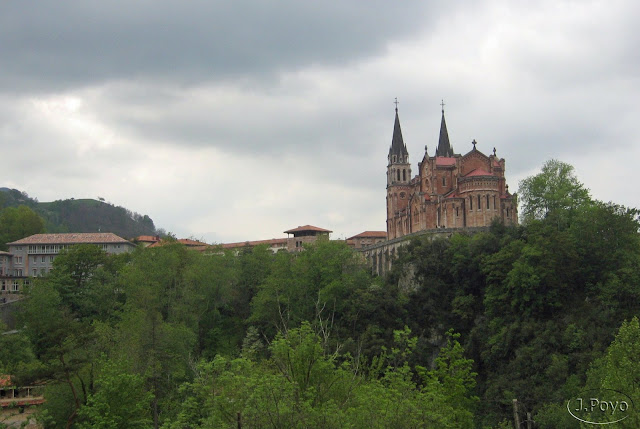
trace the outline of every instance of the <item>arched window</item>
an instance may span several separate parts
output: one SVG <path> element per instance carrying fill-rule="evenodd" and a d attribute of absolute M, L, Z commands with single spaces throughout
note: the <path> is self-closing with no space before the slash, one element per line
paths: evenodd
<path fill-rule="evenodd" d="M 469 197 L 470 205 L 470 210 L 473 210 L 473 197 L 471 196 Z"/>
<path fill-rule="evenodd" d="M 459 215 L 459 210 L 457 206 L 455 209 L 456 217 L 460 216 Z"/>
<path fill-rule="evenodd" d="M 403 171 L 402 177 L 403 175 L 403 181 L 406 181 L 406 170 L 403 169 L 402 173 Z"/>
<path fill-rule="evenodd" d="M 496 209 L 496 197 L 494 194 L 493 199 L 493 207 L 495 211 Z"/>
<path fill-rule="evenodd" d="M 481 210 L 481 196 L 479 195 L 477 196 L 478 210 Z"/>
<path fill-rule="evenodd" d="M 400 181 L 400 170 L 397 170 L 397 180 Z"/>
<path fill-rule="evenodd" d="M 489 196 L 487 193 L 486 198 L 487 210 L 489 210 L 490 206 Z"/>

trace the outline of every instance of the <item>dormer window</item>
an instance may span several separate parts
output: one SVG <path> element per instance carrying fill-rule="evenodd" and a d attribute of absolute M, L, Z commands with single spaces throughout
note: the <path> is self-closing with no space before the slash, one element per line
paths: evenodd
<path fill-rule="evenodd" d="M 446 186 L 446 179 L 444 176 L 442 179 L 442 186 Z"/>
<path fill-rule="evenodd" d="M 395 156 L 397 155 L 393 155 L 393 162 L 396 162 L 397 157 Z"/>

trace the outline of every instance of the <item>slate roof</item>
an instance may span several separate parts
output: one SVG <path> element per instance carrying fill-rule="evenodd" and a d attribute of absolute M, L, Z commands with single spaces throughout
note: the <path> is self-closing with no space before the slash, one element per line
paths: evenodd
<path fill-rule="evenodd" d="M 395 118 L 393 134 L 391 147 L 388 155 L 396 155 L 404 157 L 408 157 L 408 152 L 405 144 L 403 140 L 399 119 L 397 107 L 395 113 Z"/>
<path fill-rule="evenodd" d="M 45 244 L 95 244 L 118 243 L 134 244 L 112 233 L 56 233 L 54 234 L 37 234 L 6 244 L 11 245 Z"/>
<path fill-rule="evenodd" d="M 436 157 L 450 157 L 454 155 L 453 149 L 450 143 L 444 113 L 444 109 L 442 112 L 441 126 L 440 130 L 439 141 L 436 151 Z"/>

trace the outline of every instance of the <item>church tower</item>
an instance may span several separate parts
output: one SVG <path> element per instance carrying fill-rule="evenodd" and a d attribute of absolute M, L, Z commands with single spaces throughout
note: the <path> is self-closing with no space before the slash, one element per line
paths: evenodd
<path fill-rule="evenodd" d="M 408 222 L 399 220 L 397 215 L 407 211 L 408 202 L 410 190 L 411 170 L 407 148 L 403 140 L 398 113 L 397 105 L 396 103 L 395 116 L 395 120 L 392 141 L 388 156 L 387 177 L 387 238 L 390 239 L 404 235 L 409 232 L 409 227 Z"/>

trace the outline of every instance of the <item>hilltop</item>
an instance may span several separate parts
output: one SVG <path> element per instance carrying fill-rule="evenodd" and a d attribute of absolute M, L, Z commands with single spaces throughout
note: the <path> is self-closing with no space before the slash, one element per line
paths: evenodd
<path fill-rule="evenodd" d="M 124 238 L 131 238 L 141 235 L 153 235 L 157 233 L 153 220 L 147 215 L 142 215 L 125 208 L 102 200 L 86 199 L 76 199 L 72 198 L 50 202 L 39 202 L 36 198 L 32 198 L 25 192 L 0 186 L 0 211 L 8 207 L 27 206 L 44 219 L 46 231 L 51 233 L 60 232 L 112 232 Z"/>

